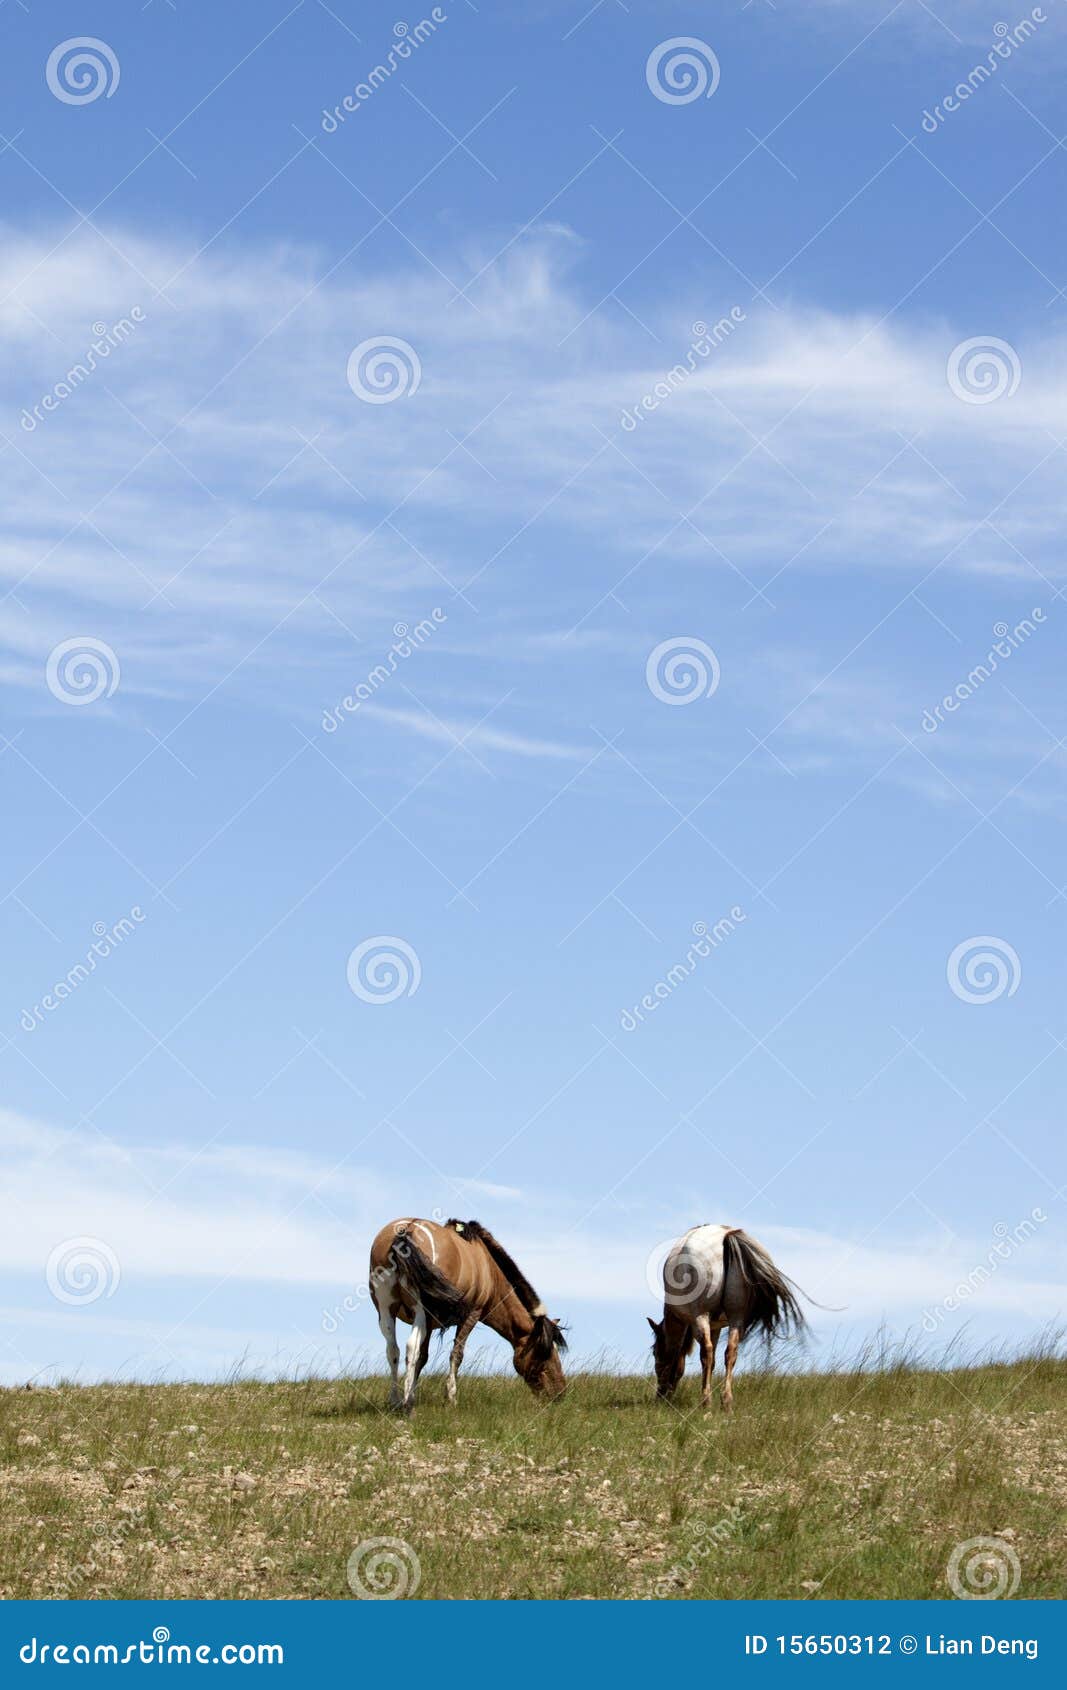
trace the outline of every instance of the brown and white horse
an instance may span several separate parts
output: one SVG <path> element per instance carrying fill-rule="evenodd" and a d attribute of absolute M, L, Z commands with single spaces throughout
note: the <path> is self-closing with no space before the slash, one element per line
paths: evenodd
<path fill-rule="evenodd" d="M 686 1360 L 699 1340 L 702 1371 L 702 1407 L 709 1407 L 717 1341 L 721 1330 L 728 1329 L 721 1406 L 728 1412 L 733 1404 L 732 1379 L 739 1345 L 752 1329 L 760 1329 L 767 1338 L 803 1332 L 806 1323 L 797 1301 L 795 1286 L 782 1275 L 763 1246 L 740 1228 L 703 1224 L 692 1229 L 672 1246 L 663 1265 L 664 1309 L 662 1321 L 648 1320 L 654 1335 L 653 1352 L 659 1398 L 670 1398 L 684 1374 Z"/>
<path fill-rule="evenodd" d="M 456 1402 L 456 1378 L 470 1332 L 481 1321 L 512 1344 L 515 1369 L 535 1393 L 552 1398 L 562 1396 L 566 1383 L 559 1356 L 567 1348 L 562 1332 L 516 1264 L 490 1232 L 475 1221 L 450 1220 L 443 1225 L 414 1217 L 389 1222 L 377 1235 L 371 1248 L 369 1285 L 385 1341 L 391 1376 L 390 1406 L 411 1410 L 433 1331 L 456 1327 L 445 1391 L 450 1403 Z M 413 1326 L 406 1348 L 406 1372 L 401 1388 L 396 1323 L 398 1318 Z"/>

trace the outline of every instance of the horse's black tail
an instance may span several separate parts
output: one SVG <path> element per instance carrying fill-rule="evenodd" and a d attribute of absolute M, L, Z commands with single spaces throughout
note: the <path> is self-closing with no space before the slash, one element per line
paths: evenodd
<path fill-rule="evenodd" d="M 444 1328 L 462 1324 L 469 1312 L 462 1295 L 422 1252 L 407 1231 L 399 1232 L 388 1250 L 388 1260 L 402 1286 L 424 1309 L 437 1326 Z"/>
<path fill-rule="evenodd" d="M 778 1269 L 765 1249 L 742 1229 L 736 1229 L 726 1233 L 723 1242 L 725 1274 L 734 1269 L 747 1287 L 749 1303 L 744 1335 L 757 1327 L 769 1341 L 777 1336 L 802 1335 L 807 1324 L 797 1298 L 798 1289 Z"/>

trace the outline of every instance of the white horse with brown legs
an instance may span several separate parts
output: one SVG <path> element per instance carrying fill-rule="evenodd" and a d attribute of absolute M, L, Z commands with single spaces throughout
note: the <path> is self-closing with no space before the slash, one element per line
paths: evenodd
<path fill-rule="evenodd" d="M 477 1222 L 449 1220 L 445 1225 L 410 1217 L 391 1222 L 378 1233 L 371 1248 L 369 1285 L 383 1335 L 391 1377 L 390 1406 L 408 1411 L 413 1407 L 418 1380 L 428 1356 L 432 1332 L 456 1327 L 446 1386 L 448 1402 L 456 1403 L 456 1381 L 468 1336 L 479 1322 L 486 1324 L 512 1344 L 514 1368 L 536 1394 L 551 1398 L 562 1396 L 566 1383 L 559 1355 L 567 1348 L 562 1331 L 518 1267 L 492 1234 Z M 399 1318 L 413 1327 L 407 1343 L 405 1375 L 401 1386 L 396 1323 Z"/>
<path fill-rule="evenodd" d="M 802 1333 L 806 1325 L 793 1284 L 782 1275 L 763 1246 L 739 1228 L 707 1224 L 693 1228 L 672 1246 L 663 1265 L 664 1309 L 662 1321 L 648 1320 L 654 1335 L 653 1349 L 658 1397 L 670 1398 L 685 1372 L 686 1360 L 698 1341 L 702 1368 L 702 1407 L 710 1406 L 718 1334 L 727 1329 L 722 1408 L 729 1412 L 733 1403 L 732 1379 L 740 1342 L 755 1328 L 768 1337 Z"/>

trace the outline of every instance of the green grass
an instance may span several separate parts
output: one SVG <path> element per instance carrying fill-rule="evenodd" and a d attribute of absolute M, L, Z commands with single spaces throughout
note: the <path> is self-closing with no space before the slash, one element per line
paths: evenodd
<path fill-rule="evenodd" d="M 906 1367 L 800 1376 L 738 1370 L 734 1416 L 700 1412 L 692 1376 L 672 1407 L 655 1403 L 649 1379 L 590 1374 L 574 1378 L 563 1402 L 542 1407 L 516 1379 L 467 1377 L 456 1410 L 446 1407 L 441 1378 L 426 1375 L 419 1408 L 410 1420 L 386 1413 L 384 1380 L 76 1387 L 2 1393 L 0 1419 L 0 1595 L 7 1597 L 348 1597 L 346 1566 L 353 1549 L 372 1538 L 402 1539 L 420 1565 L 419 1597 L 928 1598 L 948 1595 L 946 1565 L 956 1543 L 1001 1532 L 1022 1566 L 1018 1597 L 1059 1596 L 1067 1535 L 1067 1361 L 1048 1356 L 941 1373 Z"/>

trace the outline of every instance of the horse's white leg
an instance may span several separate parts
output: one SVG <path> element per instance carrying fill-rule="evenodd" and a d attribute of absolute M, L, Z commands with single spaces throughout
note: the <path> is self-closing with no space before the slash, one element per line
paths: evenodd
<path fill-rule="evenodd" d="M 415 1388 L 417 1393 L 419 1379 L 428 1359 L 432 1333 L 428 1326 L 422 1341 L 416 1362 L 415 1377 Z"/>
<path fill-rule="evenodd" d="M 739 1326 L 731 1325 L 726 1346 L 725 1359 L 725 1376 L 721 1399 L 724 1411 L 731 1412 L 733 1405 L 732 1379 L 742 1332 Z"/>
<path fill-rule="evenodd" d="M 403 1393 L 402 1405 L 405 1410 L 410 1410 L 413 1406 L 420 1362 L 424 1341 L 428 1338 L 426 1314 L 420 1303 L 415 1309 L 411 1333 L 407 1341 L 406 1354 L 406 1370 Z"/>
<path fill-rule="evenodd" d="M 702 1408 L 710 1407 L 712 1391 L 712 1382 L 718 1334 L 718 1329 L 712 1329 L 709 1315 L 705 1314 L 697 1318 L 696 1325 L 699 1344 L 702 1373 Z"/>
<path fill-rule="evenodd" d="M 457 1397 L 457 1375 L 463 1359 L 466 1341 L 477 1322 L 479 1317 L 478 1313 L 473 1313 L 458 1329 L 451 1351 L 448 1377 L 446 1383 L 446 1393 L 449 1404 L 454 1405 Z"/>
<path fill-rule="evenodd" d="M 400 1353 L 396 1333 L 396 1317 L 389 1311 L 387 1303 L 383 1300 L 379 1308 L 379 1325 L 386 1344 L 386 1355 L 391 1377 L 389 1403 L 390 1407 L 398 1407 L 401 1399 L 398 1372 L 399 1357 Z"/>

